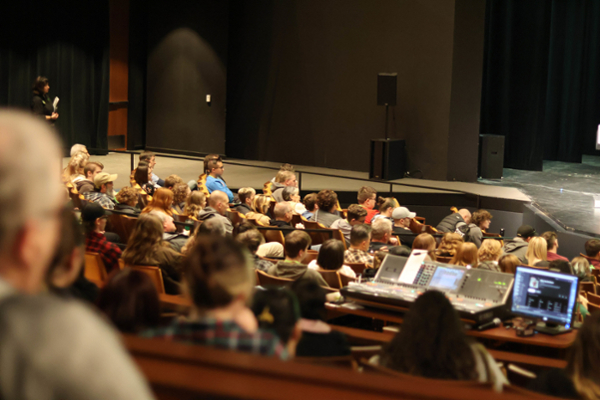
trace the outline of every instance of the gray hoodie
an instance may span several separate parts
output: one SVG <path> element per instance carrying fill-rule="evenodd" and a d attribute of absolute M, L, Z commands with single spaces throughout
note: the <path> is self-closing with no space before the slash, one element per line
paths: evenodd
<path fill-rule="evenodd" d="M 218 213 L 214 208 L 208 206 L 201 210 L 198 214 L 197 219 L 201 221 L 205 221 L 211 218 L 218 218 L 222 220 L 225 227 L 226 235 L 232 235 L 233 230 L 233 226 L 230 220 L 226 217 Z"/>
<path fill-rule="evenodd" d="M 506 240 L 503 249 L 503 254 L 512 254 L 519 258 L 520 261 L 526 265 L 528 264 L 526 256 L 527 251 L 528 247 L 528 243 L 523 239 L 519 237 L 515 237 L 513 240 Z"/>
<path fill-rule="evenodd" d="M 317 271 L 310 269 L 304 264 L 281 261 L 269 268 L 267 273 L 274 276 L 284 278 L 295 280 L 301 278 L 311 279 L 320 286 L 328 287 L 328 285 L 323 278 Z"/>

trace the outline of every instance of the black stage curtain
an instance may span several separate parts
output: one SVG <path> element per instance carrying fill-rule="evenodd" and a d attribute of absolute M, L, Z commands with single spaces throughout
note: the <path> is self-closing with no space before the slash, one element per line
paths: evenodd
<path fill-rule="evenodd" d="M 594 154 L 596 132 L 600 117 L 600 2 L 589 0 L 524 1 L 520 0 L 489 0 L 487 4 L 485 49 L 481 117 L 481 133 L 503 134 L 506 138 L 505 167 L 532 170 L 542 170 L 543 160 L 555 160 L 571 162 L 581 162 L 581 154 Z"/>
<path fill-rule="evenodd" d="M 3 23 L 0 29 L 0 105 L 21 108 L 29 110 L 32 93 L 31 85 L 37 76 L 42 75 L 49 79 L 51 100 L 57 95 L 60 99 L 58 112 L 60 116 L 56 123 L 66 149 L 75 143 L 82 143 L 90 148 L 107 149 L 109 86 L 109 14 L 108 1 L 58 1 L 54 2 L 40 1 L 11 2 L 2 6 Z"/>

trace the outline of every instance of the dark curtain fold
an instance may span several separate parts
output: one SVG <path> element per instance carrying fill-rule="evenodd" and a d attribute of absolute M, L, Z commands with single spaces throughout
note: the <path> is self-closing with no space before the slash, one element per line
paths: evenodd
<path fill-rule="evenodd" d="M 43 75 L 49 79 L 51 100 L 57 95 L 60 99 L 58 110 L 60 116 L 55 125 L 66 149 L 75 143 L 82 143 L 90 148 L 107 149 L 109 85 L 109 17 L 108 0 L 90 2 L 86 1 L 26 2 L 15 2 L 3 7 L 4 22 L 0 31 L 0 105 L 29 110 L 32 93 L 31 86 L 37 75 Z"/>
<path fill-rule="evenodd" d="M 598 63 L 600 52 L 598 41 L 600 33 L 600 4 L 591 0 L 547 1 L 491 0 L 487 3 L 484 73 L 482 95 L 481 132 L 504 135 L 506 139 L 505 154 L 505 167 L 541 171 L 544 159 L 572 162 L 581 162 L 581 153 L 593 153 L 597 126 L 600 121 L 600 87 Z"/>

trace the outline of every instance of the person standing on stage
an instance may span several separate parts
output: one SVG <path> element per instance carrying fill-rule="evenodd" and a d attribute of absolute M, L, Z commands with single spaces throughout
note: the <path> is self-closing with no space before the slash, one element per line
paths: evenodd
<path fill-rule="evenodd" d="M 50 86 L 46 77 L 38 76 L 33 85 L 33 97 L 31 103 L 31 109 L 34 115 L 44 116 L 43 117 L 53 125 L 55 121 L 59 116 L 59 114 L 55 112 L 53 104 L 50 100 L 48 94 Z"/>

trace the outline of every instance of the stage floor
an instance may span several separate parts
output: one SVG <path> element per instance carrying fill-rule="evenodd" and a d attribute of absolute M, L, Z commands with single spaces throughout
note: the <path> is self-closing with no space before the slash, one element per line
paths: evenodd
<path fill-rule="evenodd" d="M 595 208 L 593 195 L 600 195 L 600 156 L 583 156 L 582 164 L 553 161 L 544 161 L 543 171 L 525 171 L 505 168 L 502 181 L 482 180 L 478 182 L 499 187 L 509 187 L 517 189 L 532 199 L 532 204 L 566 229 L 597 235 L 600 235 L 600 208 Z"/>

